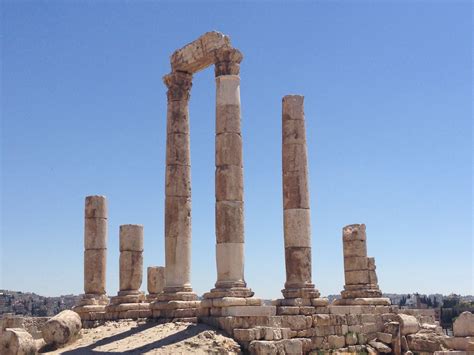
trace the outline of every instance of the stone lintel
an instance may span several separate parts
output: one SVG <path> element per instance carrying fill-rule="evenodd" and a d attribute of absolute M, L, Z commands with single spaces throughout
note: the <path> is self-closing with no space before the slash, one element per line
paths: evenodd
<path fill-rule="evenodd" d="M 173 71 L 182 71 L 190 73 L 195 73 L 206 68 L 215 63 L 215 51 L 222 49 L 232 49 L 229 37 L 217 31 L 212 31 L 204 34 L 197 39 L 174 52 L 170 58 Z"/>

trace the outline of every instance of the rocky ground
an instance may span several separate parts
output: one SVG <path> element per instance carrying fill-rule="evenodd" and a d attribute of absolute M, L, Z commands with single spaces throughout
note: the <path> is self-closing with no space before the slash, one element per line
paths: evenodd
<path fill-rule="evenodd" d="M 104 353 L 117 354 L 219 354 L 241 354 L 241 348 L 233 339 L 226 336 L 222 333 L 204 324 L 180 323 L 171 323 L 159 324 L 124 320 L 116 322 L 109 322 L 96 328 L 81 330 L 80 337 L 74 342 L 58 350 L 42 349 L 41 353 L 54 354 L 100 354 Z"/>

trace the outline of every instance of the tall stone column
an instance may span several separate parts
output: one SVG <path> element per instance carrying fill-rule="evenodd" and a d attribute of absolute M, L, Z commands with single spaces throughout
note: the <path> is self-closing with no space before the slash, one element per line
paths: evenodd
<path fill-rule="evenodd" d="M 282 98 L 282 150 L 283 184 L 284 226 L 285 259 L 286 267 L 286 282 L 282 293 L 285 298 L 319 298 L 319 293 L 312 282 L 310 213 L 309 198 L 307 153 L 304 108 L 304 97 L 299 95 L 289 95 Z"/>
<path fill-rule="evenodd" d="M 94 312 L 103 312 L 109 300 L 106 294 L 106 265 L 107 243 L 107 213 L 108 215 L 106 196 L 87 196 L 85 200 L 84 239 L 84 294 L 78 304 L 74 309 L 77 312 L 84 318 L 84 314 Z M 88 319 L 91 319 L 89 314 Z"/>
<path fill-rule="evenodd" d="M 167 95 L 168 100 L 167 121 L 165 196 L 165 264 L 165 293 L 186 292 L 192 292 L 190 280 L 191 248 L 191 178 L 189 117 L 188 106 L 192 81 L 192 75 L 184 72 L 173 72 L 163 78 L 168 88 Z"/>

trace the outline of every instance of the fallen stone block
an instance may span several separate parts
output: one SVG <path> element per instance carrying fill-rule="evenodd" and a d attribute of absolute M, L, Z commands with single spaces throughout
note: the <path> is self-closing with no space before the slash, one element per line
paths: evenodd
<path fill-rule="evenodd" d="M 391 344 L 392 340 L 392 334 L 388 333 L 377 332 L 377 339 L 386 344 Z"/>
<path fill-rule="evenodd" d="M 2 333 L 0 340 L 0 354 L 5 355 L 35 355 L 37 351 L 36 343 L 32 336 L 24 329 L 20 328 L 6 328 Z"/>
<path fill-rule="evenodd" d="M 81 320 L 80 316 L 75 312 L 70 310 L 66 310 L 61 312 L 47 321 L 44 325 L 42 329 L 42 335 L 44 339 L 47 344 L 52 344 L 56 346 L 61 346 L 69 342 L 75 338 L 78 334 L 82 327 Z"/>
<path fill-rule="evenodd" d="M 369 344 L 371 346 L 380 353 L 391 353 L 391 348 L 384 344 L 380 342 L 374 341 L 370 341 Z"/>
<path fill-rule="evenodd" d="M 454 321 L 453 326 L 453 332 L 455 337 L 459 337 L 474 336 L 474 314 L 470 313 L 472 312 L 465 312 L 461 313 L 458 318 Z"/>

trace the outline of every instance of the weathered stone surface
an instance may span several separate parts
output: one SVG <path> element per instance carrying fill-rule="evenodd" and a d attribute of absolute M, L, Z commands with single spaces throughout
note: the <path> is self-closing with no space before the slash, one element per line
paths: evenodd
<path fill-rule="evenodd" d="M 289 247 L 285 249 L 286 271 L 286 279 L 285 288 L 293 288 L 304 287 L 304 285 L 310 282 L 311 278 L 311 248 L 303 247 Z"/>
<path fill-rule="evenodd" d="M 243 278 L 242 280 L 244 269 L 243 271 L 244 265 L 243 263 L 244 259 L 244 243 L 217 243 L 216 246 L 216 254 L 217 264 L 219 265 L 218 272 L 218 280 L 215 287 L 219 287 L 218 284 L 222 281 L 227 281 L 243 283 L 241 287 L 244 287 Z"/>
<path fill-rule="evenodd" d="M 445 343 L 447 347 L 451 349 L 463 351 L 467 351 L 469 346 L 469 342 L 474 342 L 474 337 L 446 337 L 444 340 L 444 345 Z"/>
<path fill-rule="evenodd" d="M 352 240 L 344 242 L 344 246 L 343 250 L 344 254 L 344 257 L 366 257 L 367 253 L 366 242 L 362 240 Z"/>
<path fill-rule="evenodd" d="M 214 70 L 216 79 L 221 76 L 238 76 L 240 72 L 240 63 L 243 58 L 242 53 L 238 50 L 234 48 L 223 48 L 215 51 L 215 63 Z"/>
<path fill-rule="evenodd" d="M 240 243 L 244 243 L 244 216 L 243 201 L 216 201 L 216 235 L 217 243 L 225 243 L 229 242 Z"/>
<path fill-rule="evenodd" d="M 73 311 L 68 310 L 64 310 L 57 315 L 48 320 L 45 324 L 42 329 L 42 335 L 44 339 L 47 344 L 62 345 L 66 344 L 72 339 L 77 336 L 82 326 L 81 319 L 77 313 Z"/>
<path fill-rule="evenodd" d="M 216 166 L 231 165 L 242 167 L 242 139 L 240 134 L 236 133 L 222 133 L 216 135 L 216 141 L 215 160 Z"/>
<path fill-rule="evenodd" d="M 222 166 L 216 167 L 215 178 L 215 187 L 216 201 L 243 201 L 243 168 L 236 166 L 229 165 L 231 166 Z"/>
<path fill-rule="evenodd" d="M 237 316 L 244 317 L 249 316 L 253 317 L 270 316 L 276 316 L 276 306 L 232 306 L 230 307 L 222 307 L 222 316 L 226 317 L 227 316 Z"/>
<path fill-rule="evenodd" d="M 352 332 L 348 332 L 345 336 L 345 341 L 348 346 L 355 345 L 356 345 L 358 340 L 357 337 L 356 333 Z"/>
<path fill-rule="evenodd" d="M 345 337 L 343 336 L 333 335 L 329 335 L 328 339 L 328 343 L 330 347 L 330 348 L 334 349 L 343 348 L 345 345 Z"/>
<path fill-rule="evenodd" d="M 352 225 L 348 225 L 343 228 L 343 242 L 357 240 L 363 241 L 366 241 L 366 226 L 363 224 L 354 224 Z"/>
<path fill-rule="evenodd" d="M 241 119 L 240 121 L 241 114 L 240 109 L 240 105 L 222 105 L 216 106 L 216 134 L 227 133 L 234 133 L 241 134 Z"/>
<path fill-rule="evenodd" d="M 453 324 L 453 330 L 454 336 L 459 337 L 473 336 L 474 338 L 474 314 L 472 314 L 472 313 L 467 311 L 460 314 Z"/>
<path fill-rule="evenodd" d="M 182 105 L 187 105 L 188 101 L 190 97 L 190 92 L 192 85 L 192 74 L 181 71 L 177 72 L 173 72 L 163 77 L 163 81 L 168 88 L 167 92 L 167 96 L 168 102 L 175 101 L 180 101 Z"/>
<path fill-rule="evenodd" d="M 35 355 L 37 352 L 35 340 L 33 338 L 25 329 L 19 328 L 8 328 L 0 333 L 0 354 L 5 355 Z"/>
<path fill-rule="evenodd" d="M 304 96 L 300 95 L 287 95 L 282 98 L 282 112 L 283 120 L 287 121 L 288 120 L 304 120 Z"/>
<path fill-rule="evenodd" d="M 284 211 L 284 223 L 285 247 L 311 247 L 311 238 L 310 217 L 310 213 L 309 209 L 289 209 Z"/>
<path fill-rule="evenodd" d="M 141 252 L 143 251 L 144 235 L 144 230 L 143 225 L 133 224 L 128 224 L 126 225 L 121 225 L 119 229 L 120 251 L 136 251 Z"/>
<path fill-rule="evenodd" d="M 157 294 L 163 291 L 165 280 L 165 269 L 164 267 L 156 266 L 151 266 L 147 268 L 147 289 L 150 294 Z"/>
<path fill-rule="evenodd" d="M 307 149 L 306 144 L 284 144 L 282 148 L 282 156 L 283 172 L 305 172 L 308 170 L 307 157 Z"/>
<path fill-rule="evenodd" d="M 179 165 L 190 166 L 190 137 L 189 133 L 170 133 L 167 135 L 166 152 L 166 158 L 167 164 L 172 165 Z"/>
<path fill-rule="evenodd" d="M 283 172 L 283 201 L 285 210 L 290 209 L 309 209 L 309 199 L 308 176 L 307 171 L 300 172 L 294 171 L 288 172 Z"/>
<path fill-rule="evenodd" d="M 377 332 L 377 339 L 386 344 L 391 344 L 392 340 L 392 334 L 389 333 Z"/>
<path fill-rule="evenodd" d="M 367 257 L 357 257 L 351 256 L 349 257 L 344 257 L 344 269 L 345 271 L 364 270 L 368 270 L 368 262 Z"/>
<path fill-rule="evenodd" d="M 420 327 L 420 326 L 416 318 L 416 317 L 409 315 L 403 314 L 399 313 L 401 314 L 398 314 L 398 321 L 400 325 L 400 329 L 401 335 L 404 335 L 413 334 L 419 331 Z"/>
<path fill-rule="evenodd" d="M 166 181 L 165 192 L 166 196 L 179 197 L 191 197 L 191 175 L 190 166 L 184 165 L 167 165 L 166 170 Z"/>
<path fill-rule="evenodd" d="M 191 199 L 188 197 L 173 197 L 167 196 L 165 200 L 165 238 L 183 238 L 187 239 L 191 238 Z"/>
<path fill-rule="evenodd" d="M 86 293 L 97 294 L 105 294 L 106 270 L 106 249 L 90 249 L 84 251 L 84 289 Z"/>
<path fill-rule="evenodd" d="M 108 214 L 106 196 L 95 195 L 93 196 L 87 196 L 85 200 L 85 218 L 107 218 Z"/>
<path fill-rule="evenodd" d="M 355 271 L 345 271 L 345 281 L 346 285 L 355 284 L 368 284 L 369 282 L 369 275 L 367 270 L 357 270 Z"/>
<path fill-rule="evenodd" d="M 369 342 L 369 345 L 376 349 L 378 353 L 390 353 L 392 352 L 391 348 L 384 344 L 380 342 L 374 341 L 373 340 Z"/>
<path fill-rule="evenodd" d="M 84 249 L 107 249 L 107 218 L 85 218 L 84 231 Z"/>
<path fill-rule="evenodd" d="M 224 75 L 216 77 L 216 106 L 235 105 L 240 105 L 240 77 L 237 75 Z"/>
<path fill-rule="evenodd" d="M 191 250 L 190 229 L 189 234 L 183 235 L 179 235 L 175 238 L 169 237 L 165 237 L 165 245 L 166 249 L 165 256 L 165 286 L 164 291 L 171 292 L 186 291 L 190 291 L 190 274 Z"/>
<path fill-rule="evenodd" d="M 167 133 L 168 135 L 176 133 L 183 134 L 190 134 L 189 119 L 189 109 L 187 104 L 182 101 L 168 101 L 167 112 Z M 183 141 L 186 143 L 189 143 L 188 139 Z M 172 143 L 175 141 L 170 141 L 168 142 Z"/>
<path fill-rule="evenodd" d="M 231 48 L 231 46 L 229 37 L 217 32 L 213 31 L 206 33 L 194 41 L 175 51 L 171 57 L 171 65 L 174 71 L 186 71 L 184 72 L 194 73 L 211 65 L 215 62 L 215 51 L 225 48 Z"/>
<path fill-rule="evenodd" d="M 306 145 L 306 140 L 305 121 L 301 120 L 285 119 L 285 116 L 283 116 L 283 126 L 282 141 L 284 146 L 287 145 L 297 144 L 302 145 Z"/>
<path fill-rule="evenodd" d="M 433 353 L 433 352 L 442 350 L 442 342 L 440 337 L 432 333 L 425 334 L 409 334 L 406 336 L 408 345 L 408 348 L 416 353 L 419 352 L 428 352 Z"/>
<path fill-rule="evenodd" d="M 143 274 L 143 256 L 142 252 L 132 251 L 122 251 L 120 254 L 120 290 L 138 290 L 141 286 Z"/>

